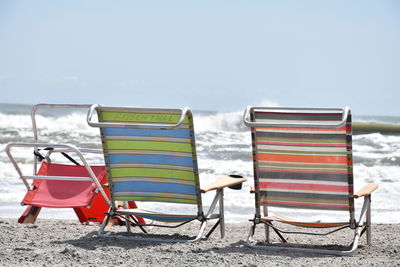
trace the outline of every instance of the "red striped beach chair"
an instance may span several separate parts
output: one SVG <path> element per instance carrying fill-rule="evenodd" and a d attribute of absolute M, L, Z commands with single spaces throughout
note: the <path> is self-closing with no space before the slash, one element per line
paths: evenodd
<path fill-rule="evenodd" d="M 224 187 L 237 185 L 245 181 L 244 177 L 240 179 L 224 177 L 200 190 L 192 114 L 190 109 L 159 109 L 137 108 L 105 107 L 93 105 L 88 116 L 89 125 L 100 128 L 108 178 L 110 187 L 111 205 L 110 211 L 100 228 L 99 233 L 103 235 L 109 219 L 114 216 L 125 216 L 127 223 L 127 231 L 131 233 L 131 226 L 139 226 L 143 228 L 150 226 L 176 228 L 192 221 L 200 221 L 200 228 L 198 234 L 193 239 L 153 238 L 131 235 L 129 239 L 152 241 L 195 242 L 202 238 L 208 221 L 216 220 L 215 224 L 205 237 L 207 238 L 219 225 L 222 239 L 225 230 L 224 221 L 223 198 Z M 168 212 L 156 210 L 123 207 L 119 208 L 115 206 L 115 201 L 138 201 L 150 203 L 167 203 Z M 215 196 L 208 211 L 203 210 L 201 193 L 216 190 Z M 193 207 L 193 213 L 181 212 L 174 212 L 178 205 L 184 205 Z M 157 222 L 157 224 L 144 224 L 133 220 L 131 216 L 137 216 Z M 97 113 L 98 123 L 93 117 L 94 113 Z M 218 204 L 219 211 L 214 213 Z"/>
<path fill-rule="evenodd" d="M 371 243 L 371 193 L 379 186 L 375 184 L 369 184 L 357 193 L 353 194 L 352 140 L 351 119 L 350 109 L 284 108 L 248 107 L 244 114 L 244 123 L 251 129 L 253 153 L 254 173 L 255 215 L 248 237 L 247 242 L 251 247 L 272 250 L 285 250 L 343 255 L 353 253 L 357 247 L 359 239 L 365 231 L 367 235 L 367 244 Z M 352 245 L 348 248 L 335 250 L 315 247 L 310 248 L 300 244 L 270 244 L 269 229 L 275 230 L 282 243 L 287 243 L 283 233 L 290 233 L 319 235 L 325 235 L 346 228 L 354 229 L 354 237 Z M 334 213 L 349 213 L 349 220 L 340 222 L 304 221 L 288 218 L 284 216 L 269 214 L 269 207 L 276 207 L 294 210 L 301 209 L 330 211 Z M 281 231 L 274 222 L 284 223 L 294 226 L 309 228 L 332 228 L 330 232 L 320 233 Z M 255 245 L 253 239 L 256 227 L 260 224 L 265 224 L 266 245 Z M 354 199 L 364 197 L 363 207 L 358 222 L 355 217 Z"/>

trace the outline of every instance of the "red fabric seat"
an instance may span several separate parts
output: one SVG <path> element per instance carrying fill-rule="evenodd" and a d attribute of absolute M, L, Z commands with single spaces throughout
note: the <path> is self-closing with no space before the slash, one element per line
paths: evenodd
<path fill-rule="evenodd" d="M 22 201 L 23 205 L 29 205 L 53 208 L 71 208 L 87 206 L 91 204 L 94 200 L 96 185 L 90 181 L 74 181 L 52 180 L 36 180 L 33 182 L 34 188 L 29 190 Z M 43 162 L 38 172 L 37 176 L 60 176 L 83 177 L 89 177 L 89 174 L 84 166 L 56 164 L 53 163 Z M 101 184 L 107 183 L 106 171 L 104 166 L 92 166 L 91 168 Z"/>
<path fill-rule="evenodd" d="M 22 205 L 29 205 L 18 221 L 21 223 L 34 223 L 42 207 L 51 208 L 73 208 L 81 223 L 86 222 L 102 222 L 104 219 L 109 209 L 109 207 L 101 194 L 97 192 L 95 183 L 88 181 L 76 181 L 54 180 L 44 180 L 36 179 L 33 183 L 33 189 L 29 190 L 22 201 Z M 82 177 L 91 177 L 84 166 L 59 164 L 43 162 L 37 174 L 39 176 L 59 176 Z M 90 166 L 101 185 L 108 182 L 104 166 Z M 132 201 L 128 202 L 130 208 L 137 208 L 136 204 Z M 143 218 L 137 217 L 136 219 L 142 224 L 146 223 Z M 109 196 L 109 190 L 104 188 L 105 193 Z"/>
<path fill-rule="evenodd" d="M 74 181 L 52 180 L 38 180 L 33 181 L 33 189 L 29 190 L 22 201 L 22 205 L 29 205 L 24 214 L 20 217 L 19 222 L 24 222 L 26 217 L 34 213 L 35 220 L 42 207 L 53 208 L 73 208 L 81 223 L 89 221 L 96 222 L 102 222 L 109 208 L 102 196 L 96 192 L 96 187 L 94 183 L 90 181 Z M 37 174 L 39 176 L 60 176 L 83 177 L 89 177 L 89 174 L 84 166 L 59 164 L 43 162 Z M 107 183 L 106 171 L 104 166 L 92 166 L 91 168 L 101 184 Z M 109 194 L 108 190 L 105 189 L 106 193 Z"/>

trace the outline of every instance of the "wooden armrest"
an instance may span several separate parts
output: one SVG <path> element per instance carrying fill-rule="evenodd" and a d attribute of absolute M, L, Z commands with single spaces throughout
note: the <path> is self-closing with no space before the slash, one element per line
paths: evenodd
<path fill-rule="evenodd" d="M 379 185 L 374 183 L 370 183 L 365 186 L 355 194 L 354 193 L 354 198 L 357 198 L 370 195 L 371 193 L 377 189 Z"/>
<path fill-rule="evenodd" d="M 228 176 L 224 176 L 220 178 L 206 186 L 205 188 L 200 190 L 202 194 L 212 190 L 215 190 L 230 186 L 236 185 L 244 182 L 248 179 L 244 178 L 233 178 Z"/>

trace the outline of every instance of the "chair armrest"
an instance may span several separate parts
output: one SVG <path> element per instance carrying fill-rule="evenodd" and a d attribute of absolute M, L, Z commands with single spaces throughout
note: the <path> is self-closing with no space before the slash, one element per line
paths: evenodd
<path fill-rule="evenodd" d="M 255 193 L 255 189 L 254 186 L 251 186 L 250 191 L 251 194 L 254 194 Z"/>
<path fill-rule="evenodd" d="M 364 196 L 368 196 L 369 195 L 378 188 L 379 185 L 374 183 L 371 183 L 364 186 L 364 187 L 355 194 L 354 195 L 353 194 L 354 198 L 359 198 Z"/>
<path fill-rule="evenodd" d="M 248 179 L 244 178 L 233 178 L 228 176 L 224 176 L 220 178 L 206 186 L 205 188 L 200 190 L 202 194 L 212 190 L 215 190 L 230 186 L 236 185 L 244 182 Z"/>

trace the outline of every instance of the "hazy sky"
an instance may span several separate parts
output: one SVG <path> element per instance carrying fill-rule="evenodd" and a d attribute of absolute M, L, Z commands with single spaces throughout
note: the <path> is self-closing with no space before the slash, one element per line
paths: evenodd
<path fill-rule="evenodd" d="M 219 0 L 205 1 L 165 1 L 107 1 L 91 0 L 39 1 L 0 0 L 0 103 L 98 103 L 108 105 L 159 107 L 178 107 L 189 106 L 194 109 L 227 111 L 242 110 L 246 105 L 277 104 L 281 106 L 350 107 L 358 115 L 400 115 L 400 1 L 348 1 L 284 1 Z"/>

